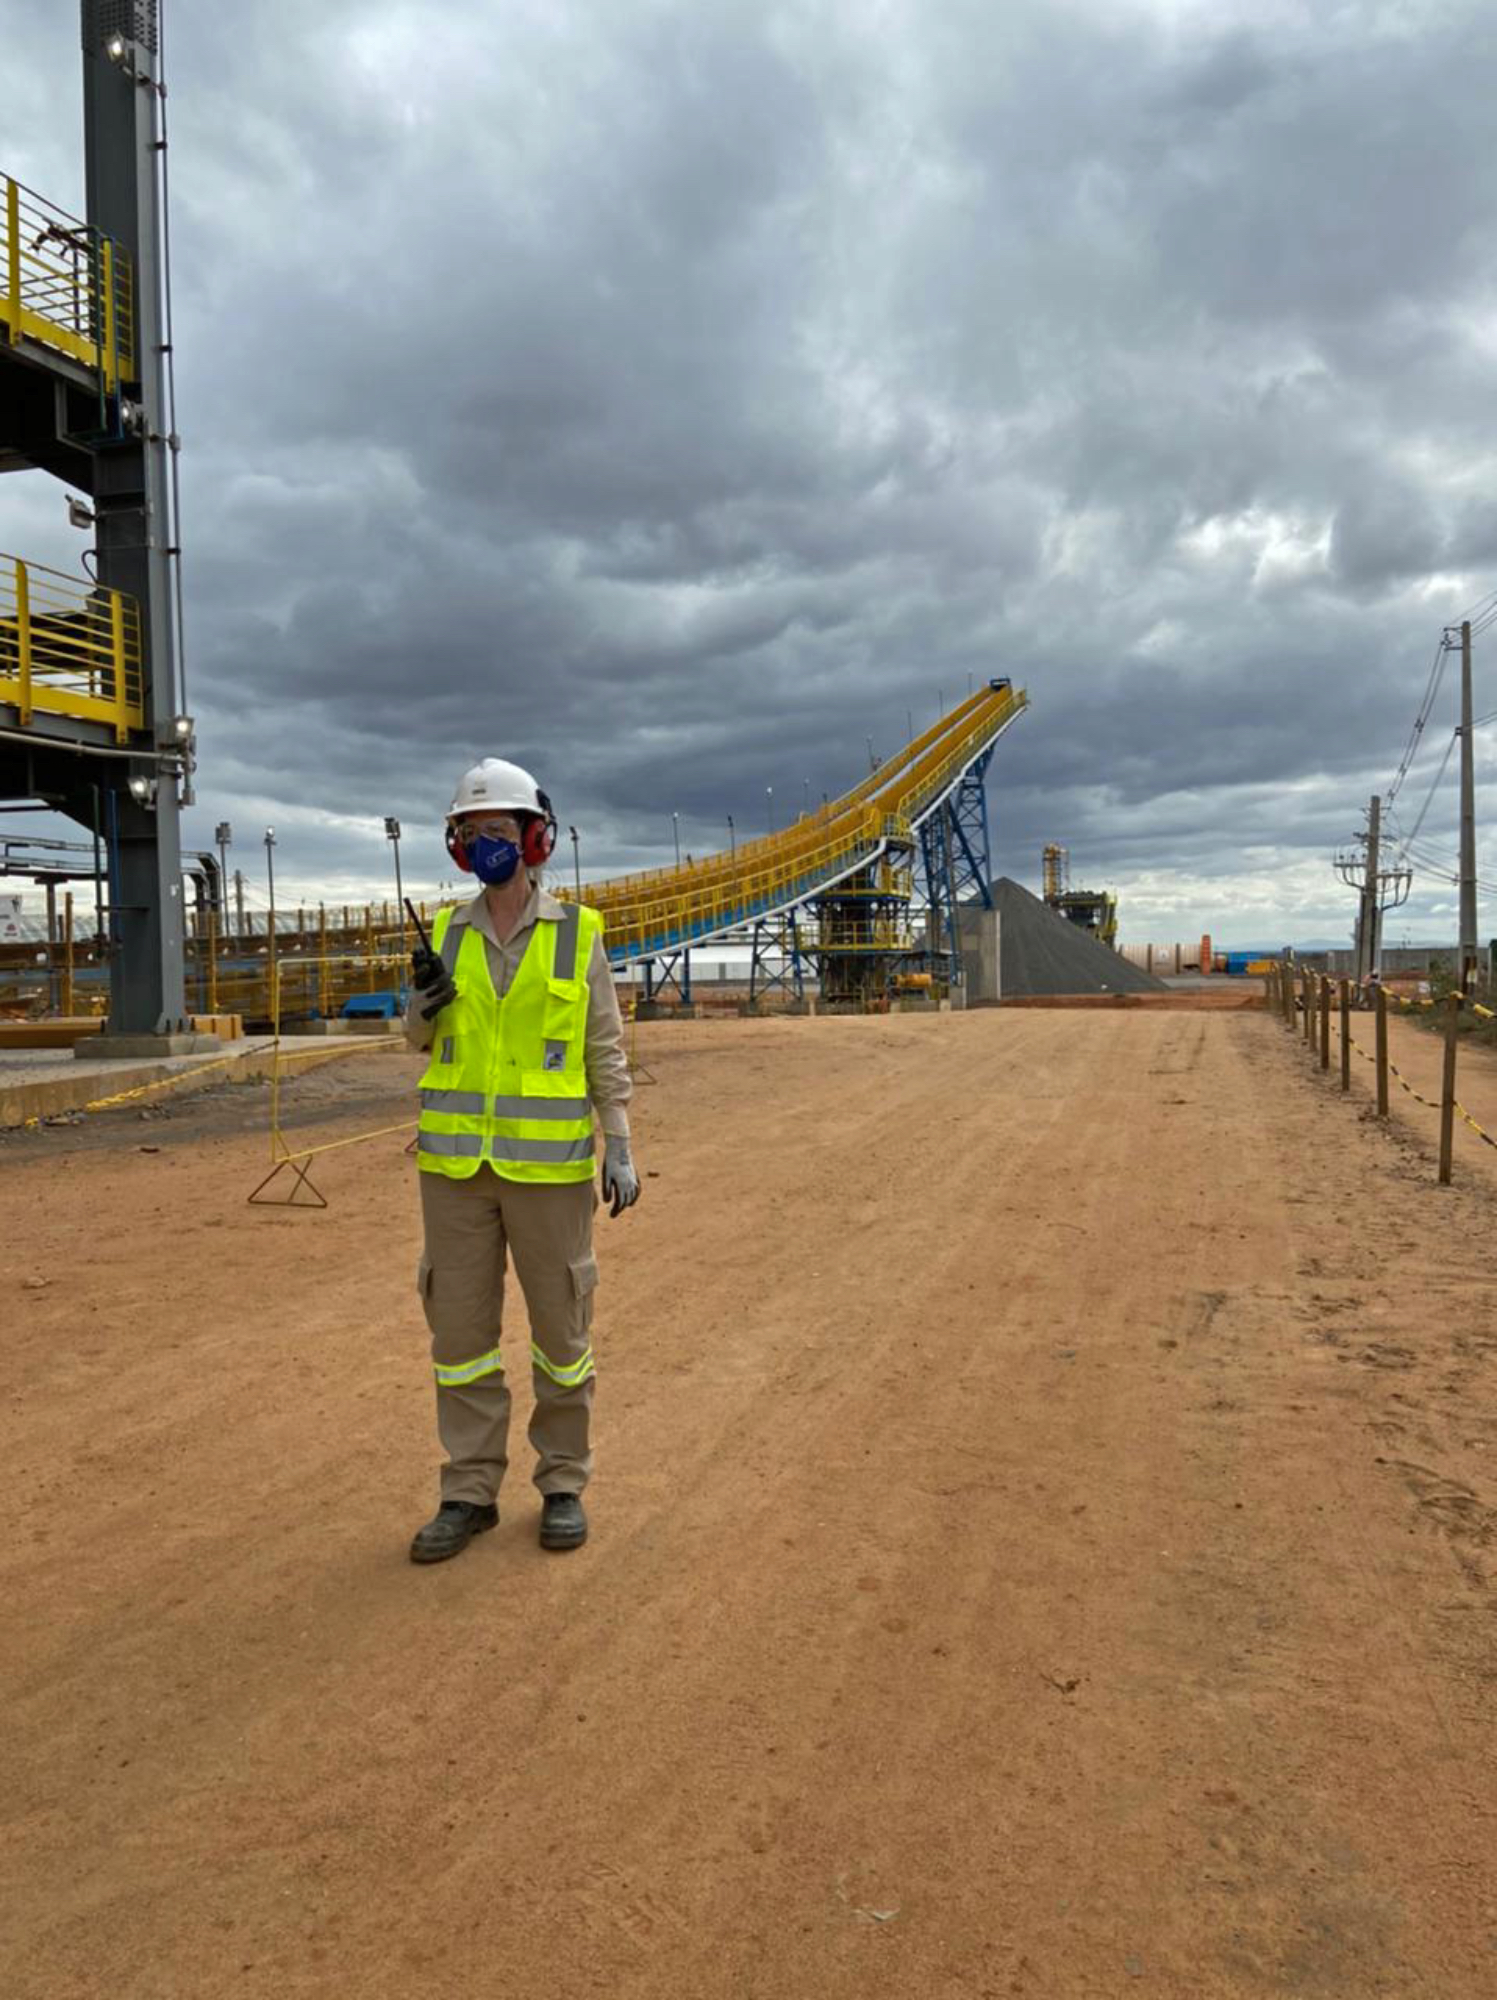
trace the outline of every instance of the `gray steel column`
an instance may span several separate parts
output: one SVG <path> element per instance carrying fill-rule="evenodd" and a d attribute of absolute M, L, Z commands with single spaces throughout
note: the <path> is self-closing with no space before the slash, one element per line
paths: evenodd
<path fill-rule="evenodd" d="M 123 385 L 130 416 L 118 440 L 102 440 L 94 447 L 97 567 L 99 583 L 128 592 L 141 606 L 145 725 L 152 744 L 170 740 L 171 723 L 180 712 L 173 604 L 172 523 L 166 413 L 159 154 L 160 94 L 156 0 L 83 0 L 82 19 L 87 219 L 131 261 L 136 382 Z M 169 768 L 143 761 L 106 766 L 102 775 L 111 890 L 113 952 L 109 1030 L 112 1034 L 172 1033 L 186 1027 L 179 811 L 175 777 Z M 117 61 L 106 51 L 115 36 L 124 40 Z M 129 790 L 131 777 L 144 781 L 145 798 Z"/>

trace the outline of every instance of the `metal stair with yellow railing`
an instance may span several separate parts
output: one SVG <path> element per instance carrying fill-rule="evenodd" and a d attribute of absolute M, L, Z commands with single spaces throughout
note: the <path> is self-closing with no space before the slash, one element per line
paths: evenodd
<path fill-rule="evenodd" d="M 0 703 L 14 704 L 18 724 L 29 727 L 36 712 L 101 722 L 112 727 L 119 744 L 144 727 L 140 605 L 128 594 L 0 553 Z"/>
<path fill-rule="evenodd" d="M 63 210 L 9 175 L 0 175 L 0 343 L 25 369 L 59 384 L 65 437 L 78 444 L 108 442 L 120 435 L 122 389 L 136 380 L 134 276 L 130 261 L 108 235 Z M 38 714 L 105 724 L 121 745 L 146 725 L 141 605 L 125 592 L 0 553 L 0 702 L 15 708 L 14 724 L 29 729 Z M 0 453 L 16 442 L 0 436 Z"/>
<path fill-rule="evenodd" d="M 133 282 L 131 263 L 107 235 L 60 209 L 12 177 L 0 175 L 0 329 L 12 347 L 38 346 L 49 360 L 62 355 L 95 378 L 102 395 L 112 393 L 136 375 Z"/>

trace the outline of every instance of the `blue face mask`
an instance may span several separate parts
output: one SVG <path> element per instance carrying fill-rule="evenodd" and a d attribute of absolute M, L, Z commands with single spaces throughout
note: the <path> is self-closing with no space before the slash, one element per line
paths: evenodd
<path fill-rule="evenodd" d="M 509 840 L 480 834 L 468 845 L 468 856 L 474 873 L 484 886 L 499 886 L 509 881 L 514 875 L 521 859 L 519 846 Z"/>

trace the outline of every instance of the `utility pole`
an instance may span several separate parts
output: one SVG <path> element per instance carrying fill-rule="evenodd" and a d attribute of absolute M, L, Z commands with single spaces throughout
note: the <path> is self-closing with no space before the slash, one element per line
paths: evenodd
<path fill-rule="evenodd" d="M 236 868 L 234 877 L 236 908 L 236 938 L 242 940 L 245 934 L 245 918 L 244 877 L 241 869 Z"/>
<path fill-rule="evenodd" d="M 1381 797 L 1375 794 L 1370 800 L 1367 845 L 1366 875 L 1363 893 L 1362 935 L 1359 942 L 1358 965 L 1359 977 L 1371 978 L 1380 970 L 1380 925 L 1381 913 L 1379 905 L 1380 815 Z"/>
<path fill-rule="evenodd" d="M 1380 974 L 1382 913 L 1407 901 L 1413 875 L 1408 867 L 1381 868 L 1380 797 L 1375 794 L 1370 801 L 1364 852 L 1340 852 L 1335 858 L 1335 867 L 1343 882 L 1359 891 L 1359 911 L 1356 930 L 1356 975 L 1359 988 Z"/>
<path fill-rule="evenodd" d="M 1471 625 L 1469 619 L 1460 626 L 1461 652 L 1460 799 L 1460 872 L 1459 895 L 1460 935 L 1460 976 L 1462 991 L 1469 991 L 1477 966 L 1477 906 L 1476 883 Z"/>

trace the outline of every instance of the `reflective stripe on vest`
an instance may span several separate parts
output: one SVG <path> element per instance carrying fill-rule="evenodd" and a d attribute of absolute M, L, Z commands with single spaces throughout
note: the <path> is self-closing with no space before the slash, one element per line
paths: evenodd
<path fill-rule="evenodd" d="M 434 925 L 433 943 L 456 986 L 457 998 L 441 1013 L 441 1031 L 421 1082 L 418 1160 L 423 1170 L 465 1179 L 486 1160 L 502 1176 L 520 1181 L 570 1183 L 591 1179 L 594 1155 L 593 1123 L 585 1070 L 589 967 L 603 922 L 590 908 L 570 903 L 559 920 L 537 919 L 508 991 L 501 1000 L 493 987 L 484 936 L 468 923 L 466 911 L 443 910 Z"/>
<path fill-rule="evenodd" d="M 578 1119 L 587 1115 L 591 1104 L 587 1097 L 554 1098 L 497 1097 L 490 1100 L 481 1093 L 423 1087 L 419 1094 L 421 1109 L 464 1116 L 482 1116 L 487 1112 L 497 1119 Z"/>
<path fill-rule="evenodd" d="M 447 1133 L 418 1131 L 418 1153 L 438 1157 L 471 1157 L 476 1160 L 482 1156 L 484 1143 L 482 1134 Z"/>
<path fill-rule="evenodd" d="M 432 1088 L 422 1088 L 419 1093 L 421 1109 L 461 1115 L 483 1115 L 488 1101 L 482 1093 Z"/>

